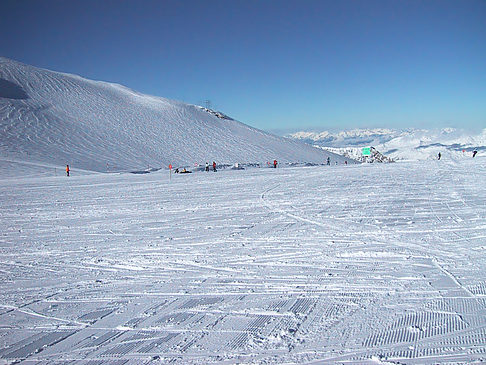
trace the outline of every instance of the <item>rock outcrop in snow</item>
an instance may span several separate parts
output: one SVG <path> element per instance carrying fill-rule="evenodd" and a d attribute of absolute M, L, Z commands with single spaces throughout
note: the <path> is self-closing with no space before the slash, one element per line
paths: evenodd
<path fill-rule="evenodd" d="M 352 159 L 364 163 L 390 163 L 396 161 L 392 158 L 388 157 L 383 154 L 374 147 L 370 147 L 370 156 L 363 156 L 363 148 L 359 147 L 344 147 L 340 148 L 332 147 L 319 147 L 325 150 L 333 153 L 341 155 L 349 159 Z"/>
<path fill-rule="evenodd" d="M 251 163 L 270 161 L 324 163 L 329 153 L 297 141 L 272 135 L 233 120 L 222 113 L 172 100 L 159 97 L 144 95 L 120 85 L 104 82 L 87 80 L 78 76 L 40 69 L 5 58 L 0 58 L 0 160 L 7 161 L 27 162 L 39 165 L 64 166 L 68 164 L 81 169 L 96 171 L 123 171 L 144 169 L 148 167 L 166 167 L 170 164 L 191 166 L 195 163 L 215 162 L 232 164 L 236 162 Z M 345 159 L 333 155 L 332 159 Z"/>

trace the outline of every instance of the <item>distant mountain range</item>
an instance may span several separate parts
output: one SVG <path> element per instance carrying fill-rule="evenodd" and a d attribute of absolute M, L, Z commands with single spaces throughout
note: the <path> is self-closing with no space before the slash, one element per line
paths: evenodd
<path fill-rule="evenodd" d="M 312 145 L 318 146 L 330 151 L 344 155 L 350 158 L 360 158 L 362 147 L 372 147 L 389 158 L 395 160 L 417 160 L 436 159 L 439 151 L 444 158 L 459 158 L 471 156 L 473 150 L 477 150 L 479 155 L 486 154 L 486 128 L 479 133 L 475 134 L 458 129 L 446 128 L 437 130 L 410 129 L 406 130 L 386 129 L 357 129 L 335 133 L 325 132 L 309 132 L 303 131 L 290 134 L 287 137 L 305 142 Z"/>
<path fill-rule="evenodd" d="M 52 171 L 55 166 L 60 167 L 70 164 L 72 168 L 94 171 L 126 171 L 146 169 L 150 167 L 165 168 L 170 164 L 174 166 L 190 166 L 215 161 L 219 164 L 250 163 L 264 163 L 277 159 L 279 163 L 323 163 L 329 155 L 333 160 L 344 162 L 344 158 L 295 140 L 273 135 L 236 121 L 221 112 L 160 97 L 145 95 L 117 84 L 90 80 L 74 75 L 45 70 L 0 57 L 0 175 L 15 174 L 14 169 L 22 164 L 21 171 L 46 168 Z"/>

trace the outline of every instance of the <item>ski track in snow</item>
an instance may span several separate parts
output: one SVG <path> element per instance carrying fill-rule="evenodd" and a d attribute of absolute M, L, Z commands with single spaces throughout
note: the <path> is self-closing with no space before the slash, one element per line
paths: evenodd
<path fill-rule="evenodd" d="M 390 361 L 410 364 L 461 363 L 482 362 L 486 357 L 486 172 L 484 157 L 473 160 L 411 162 L 386 165 L 367 165 L 226 171 L 171 176 L 164 171 L 143 175 L 125 174 L 98 174 L 0 180 L 0 362 L 34 364 L 68 363 L 95 364 L 186 363 L 373 363 Z"/>

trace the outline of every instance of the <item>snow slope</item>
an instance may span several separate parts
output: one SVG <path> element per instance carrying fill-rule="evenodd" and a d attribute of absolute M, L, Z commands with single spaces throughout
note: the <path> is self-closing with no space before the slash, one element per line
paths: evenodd
<path fill-rule="evenodd" d="M 421 365 L 485 363 L 486 346 L 486 156 L 473 159 L 429 161 L 233 171 L 171 176 L 164 169 L 147 175 L 121 174 L 97 174 L 0 181 L 0 363 L 47 364 L 251 364 L 370 364 L 383 363 Z"/>
<path fill-rule="evenodd" d="M 292 133 L 288 137 L 321 147 L 329 147 L 330 151 L 357 157 L 362 147 L 375 147 L 378 151 L 395 160 L 421 160 L 436 159 L 439 152 L 446 158 L 471 157 L 472 150 L 477 150 L 479 155 L 486 154 L 486 128 L 477 134 L 454 128 L 443 128 L 445 129 L 433 130 L 414 129 L 404 130 L 382 129 L 357 129 L 335 133 L 325 132 L 300 132 Z"/>
<path fill-rule="evenodd" d="M 450 128 L 446 128 L 441 130 L 415 130 L 413 133 L 405 134 L 377 146 L 377 148 L 389 156 L 393 158 L 412 160 L 419 160 L 436 159 L 439 152 L 442 154 L 443 158 L 452 158 L 471 157 L 473 149 L 478 151 L 478 156 L 486 154 L 486 129 L 483 129 L 481 133 L 473 135 L 464 131 Z"/>
<path fill-rule="evenodd" d="M 170 164 L 176 166 L 215 161 L 219 163 L 256 163 L 277 160 L 281 162 L 304 162 L 321 163 L 328 157 L 327 153 L 302 143 L 272 135 L 227 118 L 224 114 L 206 110 L 200 107 L 158 97 L 144 95 L 117 84 L 88 80 L 78 76 L 49 71 L 22 64 L 5 58 L 0 58 L 0 159 L 4 161 L 2 175 L 8 174 L 10 170 L 5 165 L 25 161 L 41 165 L 64 166 L 68 164 L 75 168 L 96 171 L 145 170 L 148 165 L 155 167 L 166 167 Z"/>

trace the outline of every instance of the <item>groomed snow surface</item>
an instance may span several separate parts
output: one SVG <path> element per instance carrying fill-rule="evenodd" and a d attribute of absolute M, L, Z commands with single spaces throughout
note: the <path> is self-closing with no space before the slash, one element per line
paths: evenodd
<path fill-rule="evenodd" d="M 382 165 L 368 164 L 271 169 L 267 168 L 174 175 L 162 170 L 149 174 L 98 174 L 65 176 L 0 180 L 0 361 L 7 363 L 39 364 L 76 363 L 82 364 L 207 363 L 404 363 L 409 364 L 476 363 L 486 360 L 486 158 L 411 162 Z"/>

